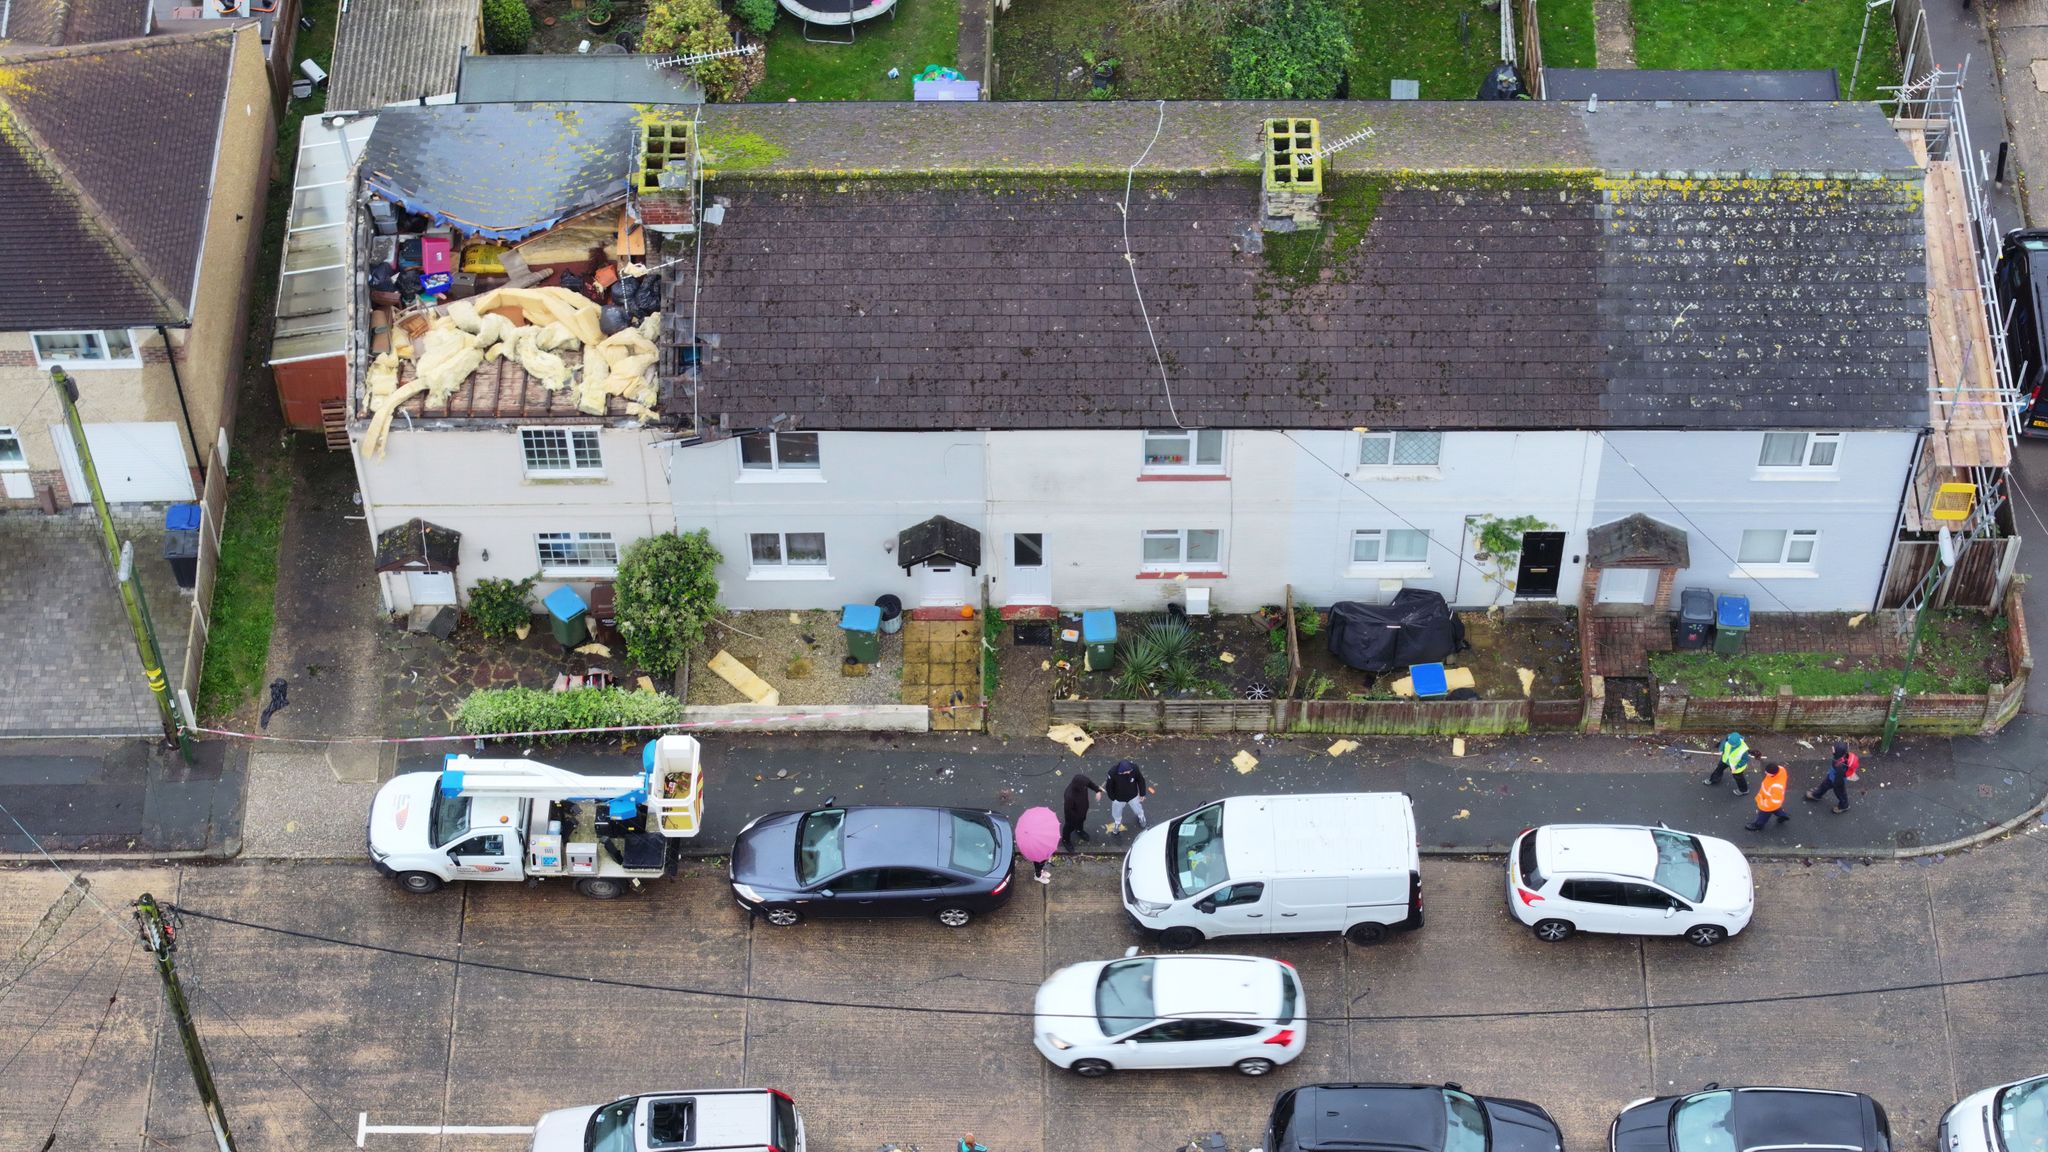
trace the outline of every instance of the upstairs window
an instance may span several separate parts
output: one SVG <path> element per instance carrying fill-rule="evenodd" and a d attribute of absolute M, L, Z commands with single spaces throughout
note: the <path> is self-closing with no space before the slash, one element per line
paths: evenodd
<path fill-rule="evenodd" d="M 525 428 L 520 431 L 526 473 L 529 477 L 550 478 L 583 477 L 601 477 L 604 473 L 598 430 L 593 428 Z"/>
<path fill-rule="evenodd" d="M 60 366 L 69 369 L 90 369 L 132 367 L 139 365 L 139 355 L 127 330 L 54 331 L 30 333 L 39 369 Z"/>
<path fill-rule="evenodd" d="M 785 472 L 814 473 L 821 468 L 819 434 L 814 432 L 802 433 L 755 432 L 739 437 L 742 470 L 751 473 Z"/>
<path fill-rule="evenodd" d="M 1792 469 L 1830 471 L 1835 470 L 1842 434 L 1833 432 L 1785 432 L 1764 434 L 1758 467 L 1762 469 Z"/>
<path fill-rule="evenodd" d="M 1224 466 L 1224 432 L 1220 429 L 1146 431 L 1143 440 L 1143 471 L 1148 474 L 1202 473 L 1221 474 Z"/>
<path fill-rule="evenodd" d="M 1358 465 L 1363 468 L 1435 467 L 1439 464 L 1442 432 L 1399 431 L 1386 433 L 1366 433 L 1361 435 Z"/>

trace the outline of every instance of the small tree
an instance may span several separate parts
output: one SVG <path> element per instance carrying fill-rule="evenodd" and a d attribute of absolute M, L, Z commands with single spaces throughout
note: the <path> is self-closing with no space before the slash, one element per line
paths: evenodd
<path fill-rule="evenodd" d="M 1288 100 L 1324 100 L 1335 96 L 1345 77 L 1353 57 L 1353 46 L 1342 14 L 1325 0 L 1266 0 L 1230 39 L 1229 95 L 1235 99 Z"/>
<path fill-rule="evenodd" d="M 718 601 L 719 585 L 714 571 L 723 558 L 710 541 L 706 530 L 683 535 L 672 532 L 640 539 L 627 548 L 618 568 L 615 605 L 618 630 L 625 639 L 630 660 L 651 674 L 672 676 L 689 649 L 703 640 L 708 622 L 723 610 Z"/>
<path fill-rule="evenodd" d="M 1515 585 L 1511 575 L 1517 569 L 1524 533 L 1547 530 L 1552 526 L 1534 515 L 1508 518 L 1487 515 L 1470 518 L 1475 531 L 1474 559 L 1486 565 L 1488 569 L 1485 578 L 1503 591 L 1513 592 Z"/>
<path fill-rule="evenodd" d="M 483 0 L 481 11 L 485 44 L 488 51 L 494 54 L 519 54 L 525 51 L 533 34 L 532 16 L 523 0 Z"/>
<path fill-rule="evenodd" d="M 734 45 L 730 22 L 716 0 L 655 0 L 648 10 L 639 45 L 640 52 L 661 55 L 698 55 L 730 50 Z M 733 56 L 697 63 L 690 68 L 705 90 L 707 100 L 718 102 L 737 98 L 744 73 L 744 58 Z"/>
<path fill-rule="evenodd" d="M 756 35 L 765 37 L 772 28 L 779 14 L 780 6 L 778 0 L 734 0 L 733 12 L 748 29 Z"/>

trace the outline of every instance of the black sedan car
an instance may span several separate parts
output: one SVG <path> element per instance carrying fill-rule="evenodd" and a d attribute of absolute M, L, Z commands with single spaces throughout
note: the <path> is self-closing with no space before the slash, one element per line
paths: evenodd
<path fill-rule="evenodd" d="M 1795 1088 L 1753 1087 L 1726 1089 L 1713 1085 L 1689 1095 L 1660 1097 L 1637 1101 L 1623 1110 L 1610 1127 L 1610 1152 L 1751 1152 L 1758 1149 L 1823 1149 L 1832 1152 L 1891 1152 L 1891 1136 L 1886 1112 L 1872 1097 L 1856 1093 Z"/>
<path fill-rule="evenodd" d="M 1412 1149 L 1418 1152 L 1562 1152 L 1560 1129 L 1544 1109 L 1527 1101 L 1475 1096 L 1456 1085 L 1326 1084 L 1306 1086 L 1281 1093 L 1272 1111 L 1263 1147 L 1268 1152 L 1310 1152 L 1321 1149 Z"/>
<path fill-rule="evenodd" d="M 949 927 L 963 927 L 977 914 L 998 908 L 1011 896 L 1013 832 L 1009 819 L 992 811 L 919 807 L 873 806 L 774 813 L 756 819 L 740 831 L 730 858 L 729 877 L 740 906 L 778 926 L 795 925 L 807 917 L 933 916 Z"/>

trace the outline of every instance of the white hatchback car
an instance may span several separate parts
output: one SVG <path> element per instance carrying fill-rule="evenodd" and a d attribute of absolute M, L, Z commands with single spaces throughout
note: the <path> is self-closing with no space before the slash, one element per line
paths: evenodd
<path fill-rule="evenodd" d="M 1962 1099 L 1945 1114 L 1939 1128 L 1938 1152 L 2048 1152 L 2048 1075 L 1978 1091 Z"/>
<path fill-rule="evenodd" d="M 1050 1062 L 1086 1077 L 1100 1077 L 1115 1069 L 1233 1068 L 1247 1076 L 1262 1076 L 1296 1058 L 1304 1049 L 1307 1008 L 1299 976 L 1286 962 L 1256 957 L 1202 954 L 1138 956 L 1134 947 L 1123 959 L 1078 964 L 1058 970 L 1042 985 L 1035 998 L 1034 1045 Z"/>
<path fill-rule="evenodd" d="M 1753 914 L 1754 892 L 1751 869 L 1737 846 L 1725 840 L 1665 828 L 1621 825 L 1549 825 L 1525 830 L 1514 843 L 1507 861 L 1507 902 L 1511 915 L 1546 942 L 1560 942 L 1579 931 L 1641 935 L 1682 936 L 1696 946 L 1709 947 L 1745 929 Z"/>

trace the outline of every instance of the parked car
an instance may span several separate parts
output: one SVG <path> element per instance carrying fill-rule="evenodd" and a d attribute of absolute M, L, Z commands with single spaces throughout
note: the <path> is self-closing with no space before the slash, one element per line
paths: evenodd
<path fill-rule="evenodd" d="M 1666 828 L 1623 825 L 1548 825 L 1523 831 L 1513 845 L 1507 860 L 1507 901 L 1510 914 L 1546 942 L 1560 942 L 1580 931 L 1637 935 L 1682 936 L 1698 947 L 1709 947 L 1745 929 L 1753 913 L 1754 893 L 1751 869 L 1738 847 L 1725 840 Z"/>
<path fill-rule="evenodd" d="M 1341 933 L 1356 944 L 1378 943 L 1390 930 L 1419 928 L 1422 922 L 1419 858 L 1412 804 L 1400 793 L 1350 793 L 1342 794 L 1232 797 L 1156 825 L 1134 838 L 1123 867 L 1123 904 L 1140 928 L 1157 933 L 1164 946 L 1181 950 L 1222 935 Z"/>
<path fill-rule="evenodd" d="M 2048 1152 L 2048 1074 L 1992 1088 L 1988 1088 L 1964 1097 L 1943 1116 L 1940 1127 L 1937 1152 Z"/>
<path fill-rule="evenodd" d="M 1648 1098 L 1629 1104 L 1609 1127 L 1609 1152 L 1755 1152 L 1762 1149 L 1824 1149 L 1834 1152 L 1891 1152 L 1891 1134 L 1885 1110 L 1873 1098 L 1859 1093 L 1784 1087 L 1748 1087 L 1725 1089 L 1709 1084 L 1706 1089 L 1688 1095 Z"/>
<path fill-rule="evenodd" d="M 875 917 L 932 915 L 948 927 L 963 927 L 976 915 L 999 908 L 1011 895 L 1013 832 L 1009 819 L 992 811 L 902 806 L 828 807 L 806 812 L 778 812 L 752 820 L 738 835 L 729 861 L 729 879 L 740 906 L 777 926 L 793 926 L 807 917 Z"/>
<path fill-rule="evenodd" d="M 2044 396 L 2044 383 L 2048 383 L 2048 364 L 2044 364 L 2044 351 L 2048 351 L 2048 268 L 2048 228 L 2010 230 L 2004 238 L 1995 277 L 1998 310 L 2005 320 L 2006 356 L 2014 385 L 2024 404 L 2019 427 L 2023 435 L 2048 436 L 2048 396 Z"/>
<path fill-rule="evenodd" d="M 1272 1110 L 1262 1147 L 1265 1152 L 1315 1152 L 1330 1149 L 1386 1148 L 1433 1152 L 1562 1152 L 1561 1132 L 1543 1108 L 1527 1101 L 1474 1096 L 1455 1083 L 1440 1086 L 1397 1084 L 1334 1084 L 1308 1085 L 1281 1093 Z"/>
<path fill-rule="evenodd" d="M 625 1095 L 605 1104 L 558 1109 L 543 1115 L 533 1131 L 532 1152 L 659 1152 L 669 1149 L 716 1148 L 733 1152 L 805 1152 L 804 1126 L 790 1096 L 775 1090 L 740 1089 Z"/>
<path fill-rule="evenodd" d="M 1085 1077 L 1101 1077 L 1116 1069 L 1234 1068 L 1247 1076 L 1262 1076 L 1298 1057 L 1305 1045 L 1307 1007 L 1300 979 L 1290 964 L 1266 958 L 1220 955 L 1138 955 L 1134 947 L 1122 959 L 1076 964 L 1057 971 L 1040 987 L 1034 1002 L 1034 1045 L 1051 1063 Z"/>

